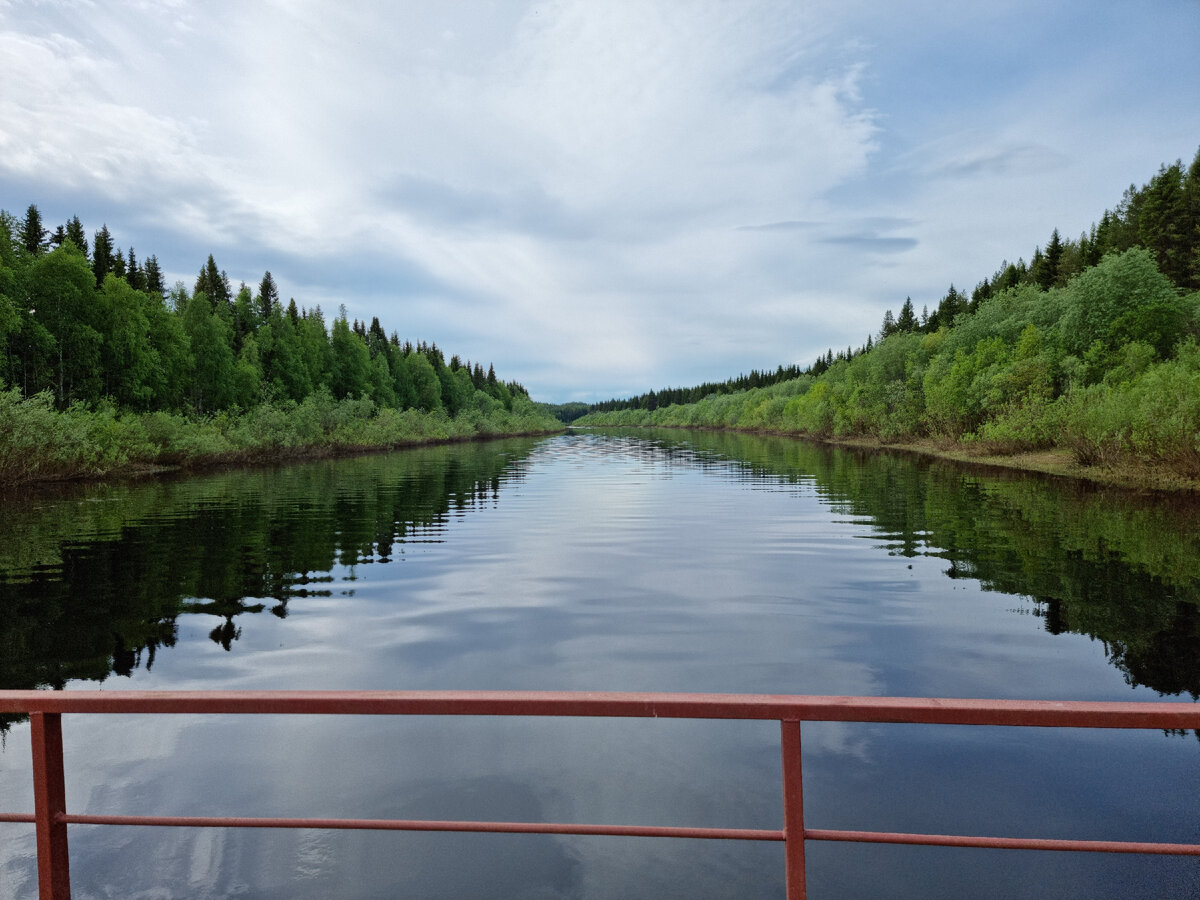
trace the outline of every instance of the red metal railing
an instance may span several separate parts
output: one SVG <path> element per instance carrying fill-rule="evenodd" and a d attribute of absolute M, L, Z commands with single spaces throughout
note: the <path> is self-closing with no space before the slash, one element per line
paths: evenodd
<path fill-rule="evenodd" d="M 31 724 L 35 813 L 0 813 L 0 822 L 32 823 L 36 826 L 40 899 L 70 900 L 67 825 L 124 825 L 411 830 L 702 838 L 784 842 L 787 900 L 805 899 L 805 842 L 810 840 L 916 844 L 969 847 L 1116 852 L 1200 856 L 1200 844 L 1059 840 L 811 829 L 804 826 L 800 722 L 807 721 L 1157 729 L 1200 729 L 1200 706 L 1180 703 L 1128 703 L 703 694 L 508 692 L 84 692 L 0 691 L 0 713 L 29 713 Z M 80 815 L 66 811 L 61 716 L 65 714 L 343 714 L 485 716 L 544 716 L 772 720 L 781 724 L 783 829 L 738 829 L 511 822 Z"/>

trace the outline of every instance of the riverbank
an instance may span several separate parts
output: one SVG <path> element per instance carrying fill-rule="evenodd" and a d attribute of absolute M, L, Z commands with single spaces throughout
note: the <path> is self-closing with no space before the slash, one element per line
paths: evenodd
<path fill-rule="evenodd" d="M 443 412 L 379 408 L 367 398 L 335 400 L 321 391 L 298 403 L 262 404 L 244 412 L 221 412 L 214 416 L 196 417 L 160 412 L 142 414 L 121 412 L 108 407 L 55 409 L 47 394 L 22 399 L 16 391 L 0 392 L 0 489 L 49 482 L 127 479 L 173 472 L 191 472 L 231 466 L 269 464 L 374 453 L 402 448 L 507 437 L 557 433 L 564 426 L 527 400 L 514 400 L 511 409 L 495 404 L 467 409 L 452 417 Z"/>
<path fill-rule="evenodd" d="M 929 439 L 895 443 L 888 443 L 875 439 L 817 439 L 793 434 L 789 436 L 833 445 L 902 452 L 938 458 L 973 466 L 1025 471 L 1092 482 L 1126 489 L 1144 491 L 1200 492 L 1200 479 L 1190 479 L 1176 473 L 1134 463 L 1086 466 L 1078 462 L 1071 451 L 1064 448 L 1056 448 L 1000 454 L 969 445 L 940 443 Z"/>
<path fill-rule="evenodd" d="M 695 427 L 653 424 L 621 426 L 596 425 L 570 426 L 576 428 L 642 428 L 715 431 L 769 435 L 831 446 L 903 453 L 942 459 L 974 467 L 1023 471 L 1084 481 L 1127 490 L 1149 492 L 1200 493 L 1200 479 L 1187 478 L 1177 473 L 1143 464 L 1130 462 L 1107 465 L 1084 465 L 1077 461 L 1072 452 L 1064 447 L 1007 453 L 996 453 L 980 446 L 927 438 L 890 442 L 872 437 L 827 437 L 774 429 Z"/>
<path fill-rule="evenodd" d="M 444 437 L 416 438 L 375 445 L 321 445 L 257 451 L 243 451 L 190 459 L 183 463 L 169 465 L 152 463 L 109 470 L 104 476 L 78 477 L 69 480 L 73 481 L 90 480 L 120 481 L 159 476 L 182 475 L 220 470 L 299 463 L 331 459 L 345 459 L 402 450 L 516 438 L 547 436 L 562 432 L 565 427 L 555 429 L 518 431 L 482 432 Z M 9 486 L 0 483 L 0 489 Z"/>

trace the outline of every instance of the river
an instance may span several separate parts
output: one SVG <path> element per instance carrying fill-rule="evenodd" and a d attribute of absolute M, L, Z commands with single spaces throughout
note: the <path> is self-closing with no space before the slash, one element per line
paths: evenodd
<path fill-rule="evenodd" d="M 1200 505 L 1188 498 L 1135 494 L 1031 475 L 972 471 L 927 459 L 739 435 L 647 431 L 508 440 L 127 485 L 74 487 L 5 498 L 0 526 L 0 687 L 87 689 L 495 689 L 789 693 L 1196 702 L 1200 689 Z M 68 809 L 78 813 L 476 819 L 779 828 L 779 727 L 773 723 L 594 720 L 72 716 L 64 719 Z M 779 845 L 626 838 L 71 827 L 73 895 L 77 898 L 780 898 L 784 863 Z M 814 723 L 804 726 L 806 820 L 809 827 L 1200 843 L 1200 742 L 1195 734 Z M 810 898 L 1193 898 L 1200 894 L 1200 860 L 1119 855 L 809 844 Z M 0 722 L 0 811 L 32 811 L 27 720 Z M 36 866 L 32 825 L 0 824 L 0 898 L 35 896 Z"/>

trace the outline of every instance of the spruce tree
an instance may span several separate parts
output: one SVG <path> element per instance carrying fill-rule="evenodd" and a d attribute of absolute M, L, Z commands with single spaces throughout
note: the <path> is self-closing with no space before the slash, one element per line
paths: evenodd
<path fill-rule="evenodd" d="M 1138 242 L 1153 253 L 1159 269 L 1178 285 L 1188 281 L 1191 261 L 1186 231 L 1187 205 L 1185 197 L 1185 182 L 1182 163 L 1178 161 L 1174 165 L 1161 167 L 1159 173 L 1142 189 L 1137 218 Z"/>
<path fill-rule="evenodd" d="M 1200 289 L 1200 149 L 1188 169 L 1183 185 L 1184 202 L 1183 241 L 1187 263 L 1187 275 L 1183 285 L 1186 289 L 1195 290 Z"/>
<path fill-rule="evenodd" d="M 134 249 L 131 245 L 128 251 L 127 261 L 126 278 L 128 283 L 137 290 L 142 291 L 146 291 L 146 279 L 144 271 L 138 264 Z"/>
<path fill-rule="evenodd" d="M 279 294 L 275 283 L 270 271 L 268 269 L 264 274 L 259 286 L 257 302 L 259 316 L 263 322 L 269 321 L 273 306 L 279 303 Z"/>
<path fill-rule="evenodd" d="M 148 293 L 161 297 L 164 293 L 165 289 L 161 271 L 155 255 L 151 255 L 146 261 L 144 268 L 144 275 L 145 283 L 143 290 Z"/>
<path fill-rule="evenodd" d="M 890 309 L 885 311 L 880 333 L 881 338 L 885 338 L 896 332 L 896 324 L 894 315 Z"/>
<path fill-rule="evenodd" d="M 365 336 L 369 352 L 372 359 L 382 354 L 386 354 L 387 348 L 387 337 L 379 321 L 378 317 L 373 317 L 369 328 Z"/>
<path fill-rule="evenodd" d="M 33 255 L 39 255 L 46 250 L 46 244 L 47 232 L 43 225 L 40 213 L 35 204 L 30 204 L 27 210 L 25 218 L 19 230 L 18 237 L 24 250 Z"/>
<path fill-rule="evenodd" d="M 209 254 L 207 261 L 201 269 L 193 290 L 193 294 L 203 292 L 207 297 L 213 308 L 223 312 L 227 312 L 233 300 L 231 285 L 225 272 L 217 268 L 213 255 Z"/>
<path fill-rule="evenodd" d="M 1058 283 L 1065 248 L 1057 228 L 1054 228 L 1051 238 L 1046 250 L 1045 259 L 1046 268 L 1049 275 L 1049 286 L 1053 286 Z"/>
<path fill-rule="evenodd" d="M 100 230 L 95 233 L 93 243 L 92 268 L 98 286 L 102 283 L 105 275 L 112 271 L 113 263 L 113 241 L 105 223 Z"/>
<path fill-rule="evenodd" d="M 87 238 L 81 222 L 76 214 L 66 225 L 66 235 L 83 253 L 87 258 L 89 251 L 89 246 Z"/>

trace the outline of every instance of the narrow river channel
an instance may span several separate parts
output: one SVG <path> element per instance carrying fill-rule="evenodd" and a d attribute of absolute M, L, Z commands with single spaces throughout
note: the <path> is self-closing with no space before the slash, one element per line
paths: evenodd
<path fill-rule="evenodd" d="M 737 692 L 1195 702 L 1200 690 L 1200 504 L 1178 498 L 1135 495 L 1033 476 L 982 473 L 900 455 L 853 452 L 764 437 L 648 431 L 501 441 L 121 486 L 90 486 L 5 498 L 0 526 L 0 687 L 87 689 L 487 689 Z M 769 723 L 593 720 L 66 716 L 67 807 L 77 813 L 471 819 L 779 828 L 779 726 Z M 784 860 L 779 845 L 599 837 L 71 827 L 74 898 L 781 898 Z M 1200 843 L 1200 742 L 1195 734 L 812 723 L 804 729 L 806 816 L 809 827 Z M 1193 898 L 1200 895 L 1200 859 L 1091 854 L 818 844 L 809 847 L 810 898 Z M 29 722 L 15 717 L 2 723 L 0 812 L 31 812 Z M 33 826 L 0 823 L 0 899 L 36 896 Z"/>

